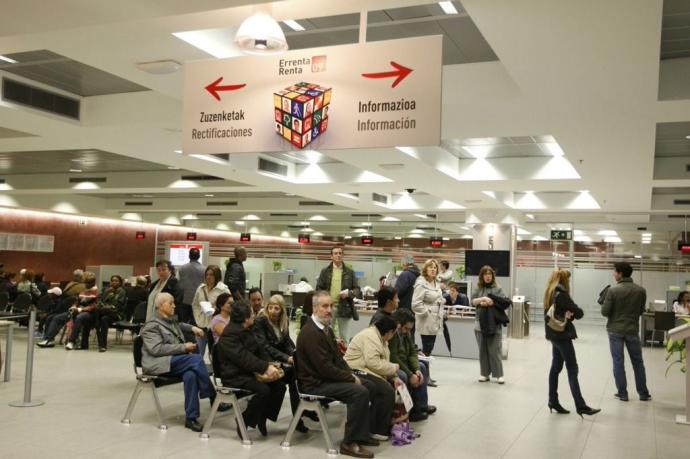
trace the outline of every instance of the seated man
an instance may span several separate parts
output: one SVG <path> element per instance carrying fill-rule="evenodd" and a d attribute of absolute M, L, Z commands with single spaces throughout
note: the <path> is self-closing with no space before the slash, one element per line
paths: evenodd
<path fill-rule="evenodd" d="M 168 293 L 160 293 L 154 298 L 155 316 L 145 324 L 141 331 L 143 341 L 142 356 L 142 366 L 146 374 L 157 375 L 181 376 L 183 380 L 185 401 L 185 427 L 200 433 L 204 427 L 197 421 L 200 414 L 199 403 L 200 398 L 210 398 L 212 405 L 215 398 L 215 391 L 210 380 L 207 368 L 202 358 L 197 352 L 197 344 L 185 341 L 183 332 L 191 332 L 198 336 L 204 335 L 202 330 L 185 323 L 178 323 L 175 318 L 175 308 L 174 297 Z M 221 406 L 218 411 L 226 411 L 229 406 Z"/>
<path fill-rule="evenodd" d="M 386 316 L 390 317 L 393 312 L 398 309 L 399 301 L 397 291 L 394 287 L 384 286 L 378 292 L 377 296 L 378 308 L 371 320 L 369 325 L 372 325 L 382 317 Z"/>
<path fill-rule="evenodd" d="M 448 285 L 448 292 L 446 296 L 445 294 L 446 305 L 451 306 L 457 305 L 466 306 L 470 306 L 469 298 L 464 294 L 460 292 L 457 284 L 451 281 Z"/>
<path fill-rule="evenodd" d="M 343 359 L 338 349 L 331 326 L 333 318 L 333 301 L 328 291 L 316 291 L 313 296 L 313 314 L 305 322 L 298 337 L 296 359 L 298 381 L 302 390 L 310 394 L 325 396 L 341 401 L 347 405 L 347 418 L 344 438 L 340 446 L 340 454 L 356 457 L 373 458 L 374 454 L 361 445 L 376 446 L 380 443 L 369 438 L 369 390 L 364 384 L 368 384 L 353 373 Z"/>
<path fill-rule="evenodd" d="M 55 338 L 59 332 L 77 311 L 79 307 L 79 298 L 75 296 L 63 296 L 63 298 L 58 302 L 56 307 L 51 314 L 48 315 L 45 322 L 45 333 L 43 339 L 37 342 L 37 345 L 42 348 L 55 347 Z"/>
<path fill-rule="evenodd" d="M 436 407 L 428 404 L 427 384 L 428 380 L 428 370 L 425 363 L 418 360 L 417 353 L 411 334 L 413 328 L 415 324 L 415 314 L 408 309 L 400 308 L 393 313 L 393 319 L 397 322 L 399 327 L 396 333 L 388 343 L 391 362 L 398 364 L 400 369 L 398 375 L 407 385 L 413 400 L 414 404 L 408 418 L 413 422 L 427 419 L 428 415 L 432 414 L 436 411 Z"/>
<path fill-rule="evenodd" d="M 44 332 L 45 328 L 45 323 L 48 317 L 52 314 L 54 314 L 58 306 L 58 303 L 62 294 L 62 290 L 58 287 L 54 287 L 46 291 L 46 295 L 43 295 L 37 304 L 37 308 L 38 332 Z"/>

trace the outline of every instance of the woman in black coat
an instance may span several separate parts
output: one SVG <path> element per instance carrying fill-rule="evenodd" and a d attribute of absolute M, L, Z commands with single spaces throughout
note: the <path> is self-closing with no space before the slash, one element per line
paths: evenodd
<path fill-rule="evenodd" d="M 266 419 L 276 421 L 280 410 L 286 389 L 285 382 L 279 369 L 271 363 L 272 359 L 255 338 L 252 329 L 254 322 L 253 311 L 247 301 L 240 301 L 233 304 L 230 316 L 230 322 L 225 328 L 217 344 L 218 353 L 221 369 L 221 382 L 226 386 L 247 389 L 256 394 L 250 400 L 243 416 L 245 424 L 249 427 L 257 427 L 263 436 L 267 436 Z M 259 382 L 258 377 L 268 382 Z"/>
<path fill-rule="evenodd" d="M 549 409 L 560 414 L 566 414 L 570 412 L 561 406 L 558 397 L 558 378 L 564 363 L 567 369 L 570 388 L 575 402 L 577 414 L 581 416 L 584 414 L 591 415 L 595 414 L 602 410 L 590 408 L 586 403 L 581 392 L 578 379 L 578 367 L 573 342 L 577 337 L 576 330 L 571 320 L 583 318 L 583 310 L 576 305 L 570 296 L 570 271 L 556 268 L 551 275 L 544 296 L 545 320 L 546 339 L 552 343 L 552 363 L 549 375 Z M 561 331 L 554 329 L 559 322 L 565 322 L 565 326 Z M 549 312 L 552 305 L 554 307 L 553 311 Z"/>

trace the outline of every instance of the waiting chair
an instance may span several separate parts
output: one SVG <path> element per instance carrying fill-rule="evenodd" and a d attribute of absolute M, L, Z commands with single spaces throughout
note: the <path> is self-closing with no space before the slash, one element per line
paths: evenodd
<path fill-rule="evenodd" d="M 137 382 L 124 416 L 120 423 L 127 424 L 131 424 L 131 415 L 140 393 L 146 386 L 151 389 L 159 422 L 158 428 L 161 430 L 167 430 L 167 426 L 164 422 L 162 409 L 156 388 L 184 382 L 181 376 L 148 375 L 143 372 L 142 363 L 142 358 L 143 338 L 140 336 L 135 336 L 133 343 L 133 349 L 134 371 Z"/>
<path fill-rule="evenodd" d="M 321 402 L 325 402 L 332 403 L 337 401 L 330 397 L 303 393 L 299 388 L 299 381 L 296 381 L 296 386 L 298 390 L 300 401 L 296 411 L 285 436 L 281 443 L 282 447 L 290 447 L 292 437 L 304 411 L 311 410 L 317 413 L 322 432 L 327 446 L 326 450 L 327 454 L 338 454 L 338 450 L 334 446 L 326 420 L 325 413 Z M 293 356 L 295 368 L 295 374 L 297 374 L 297 354 Z"/>
<path fill-rule="evenodd" d="M 662 341 L 662 345 L 665 340 L 667 331 L 675 327 L 675 313 L 671 311 L 654 311 L 654 328 L 652 332 L 651 342 L 653 347 L 655 340 L 655 332 L 660 331 L 664 334 L 664 338 Z"/>
<path fill-rule="evenodd" d="M 113 327 L 116 331 L 116 342 L 122 342 L 124 331 L 130 331 L 133 339 L 138 335 L 146 320 L 147 308 L 147 302 L 141 301 L 143 302 L 138 303 L 134 311 L 131 321 L 124 320 L 114 323 Z"/>
<path fill-rule="evenodd" d="M 245 389 L 226 387 L 218 383 L 218 377 L 221 373 L 220 362 L 211 330 L 207 330 L 206 335 L 213 371 L 212 376 L 216 392 L 216 397 L 199 437 L 207 440 L 210 436 L 209 431 L 212 426 L 215 416 L 221 403 L 226 403 L 232 406 L 234 416 L 240 431 L 242 443 L 244 445 L 252 445 L 252 441 L 250 440 L 242 414 L 242 410 L 239 401 L 242 398 L 247 398 L 255 395 L 250 391 Z"/>

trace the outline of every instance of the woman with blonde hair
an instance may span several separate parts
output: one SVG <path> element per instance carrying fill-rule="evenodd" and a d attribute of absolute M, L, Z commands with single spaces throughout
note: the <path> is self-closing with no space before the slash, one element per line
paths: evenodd
<path fill-rule="evenodd" d="M 578 416 L 597 414 L 601 410 L 590 408 L 586 403 L 581 393 L 578 378 L 578 367 L 573 342 L 577 337 L 576 330 L 571 320 L 583 318 L 583 310 L 576 305 L 570 295 L 570 271 L 555 268 L 550 277 L 544 295 L 544 304 L 546 339 L 552 343 L 552 362 L 549 374 L 549 399 L 548 404 L 550 411 L 556 410 L 558 414 L 566 414 L 570 412 L 561 406 L 558 397 L 558 378 L 565 362 L 571 392 L 574 399 Z"/>
<path fill-rule="evenodd" d="M 494 269 L 486 264 L 479 270 L 477 289 L 472 293 L 471 304 L 478 309 L 475 318 L 475 335 L 479 348 L 480 373 L 479 382 L 487 382 L 492 374 L 498 384 L 505 384 L 501 356 L 501 325 L 488 320 L 483 327 L 480 318 L 485 311 L 479 309 L 495 307 L 494 298 L 507 298 L 502 289 L 496 282 Z M 488 324 L 492 328 L 487 328 Z"/>
<path fill-rule="evenodd" d="M 440 285 L 436 280 L 439 270 L 438 263 L 433 259 L 429 259 L 424 264 L 421 271 L 421 275 L 415 281 L 411 305 L 411 309 L 415 314 L 416 322 L 415 327 L 421 336 L 423 353 L 428 357 L 433 350 L 435 343 L 436 337 L 442 327 L 442 322 L 445 302 Z"/>

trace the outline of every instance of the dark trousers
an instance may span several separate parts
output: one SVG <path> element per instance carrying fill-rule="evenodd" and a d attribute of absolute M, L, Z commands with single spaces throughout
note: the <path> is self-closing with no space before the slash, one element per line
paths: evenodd
<path fill-rule="evenodd" d="M 193 314 L 191 305 L 184 303 L 176 307 L 176 313 L 178 317 L 178 321 L 182 323 L 189 323 L 193 325 L 196 325 Z"/>
<path fill-rule="evenodd" d="M 552 340 L 552 362 L 549 374 L 549 404 L 559 404 L 558 389 L 558 381 L 559 375 L 565 363 L 567 371 L 569 384 L 576 408 L 580 409 L 587 405 L 581 393 L 578 378 L 578 366 L 574 347 L 571 338 L 566 340 Z"/>
<path fill-rule="evenodd" d="M 370 406 L 369 410 L 370 420 L 370 432 L 376 434 L 385 435 L 389 435 L 392 417 L 392 413 L 395 400 L 395 391 L 392 385 L 387 381 L 377 376 L 369 375 L 361 375 L 360 379 L 369 392 L 369 396 Z"/>
<path fill-rule="evenodd" d="M 286 388 L 286 382 L 282 379 L 268 383 L 259 382 L 253 375 L 240 375 L 228 380 L 223 380 L 223 386 L 247 389 L 256 394 L 249 401 L 246 409 L 243 414 L 245 424 L 250 427 L 256 427 L 259 422 L 265 422 L 267 418 L 276 422 L 283 401 Z"/>
<path fill-rule="evenodd" d="M 419 362 L 420 366 L 420 370 L 423 376 L 424 382 L 418 387 L 412 387 L 409 382 L 409 378 L 405 372 L 399 370 L 398 375 L 400 378 L 407 386 L 414 404 L 412 410 L 417 411 L 425 411 L 428 407 L 428 385 L 429 373 L 425 362 Z"/>
<path fill-rule="evenodd" d="M 97 327 L 97 332 L 98 344 L 99 348 L 107 348 L 107 343 L 108 331 L 111 326 L 120 319 L 118 313 L 114 310 L 107 309 L 103 309 L 98 312 Z"/>
<path fill-rule="evenodd" d="M 650 395 L 646 383 L 646 373 L 642 356 L 642 352 L 640 340 L 638 334 L 625 335 L 609 332 L 609 338 L 610 350 L 613 362 L 613 372 L 618 394 L 625 397 L 628 396 L 626 375 L 624 365 L 624 346 L 626 347 L 633 367 L 635 379 L 636 389 L 640 397 L 647 397 Z"/>
<path fill-rule="evenodd" d="M 187 419 L 198 419 L 200 412 L 199 403 L 199 399 L 208 398 L 214 398 L 215 392 L 212 386 L 206 365 L 198 354 L 183 354 L 171 356 L 171 370 L 166 374 L 182 377 L 185 402 L 185 415 Z"/>
<path fill-rule="evenodd" d="M 96 317 L 96 312 L 81 312 L 74 317 L 74 321 L 71 334 L 68 340 L 70 342 L 75 343 L 78 336 L 81 330 L 81 349 L 88 349 L 90 332 Z"/>
<path fill-rule="evenodd" d="M 370 432 L 369 405 L 369 392 L 367 387 L 350 382 L 323 382 L 320 386 L 304 390 L 310 394 L 330 397 L 347 405 L 347 418 L 345 426 L 345 434 L 343 439 L 343 443 L 348 444 L 357 443 L 368 440 Z"/>
<path fill-rule="evenodd" d="M 419 335 L 421 336 L 422 344 L 422 349 L 423 353 L 427 356 L 431 355 L 432 352 L 435 344 L 436 339 L 436 335 Z"/>
<path fill-rule="evenodd" d="M 492 375 L 496 378 L 503 377 L 503 370 L 501 358 L 501 331 L 499 327 L 494 335 L 489 335 L 476 330 L 475 333 L 479 348 L 480 374 L 482 376 L 488 377 Z"/>
<path fill-rule="evenodd" d="M 45 330 L 44 339 L 51 341 L 53 341 L 60 330 L 66 323 L 69 319 L 71 313 L 65 312 L 64 313 L 52 314 L 47 317 L 45 323 Z"/>

